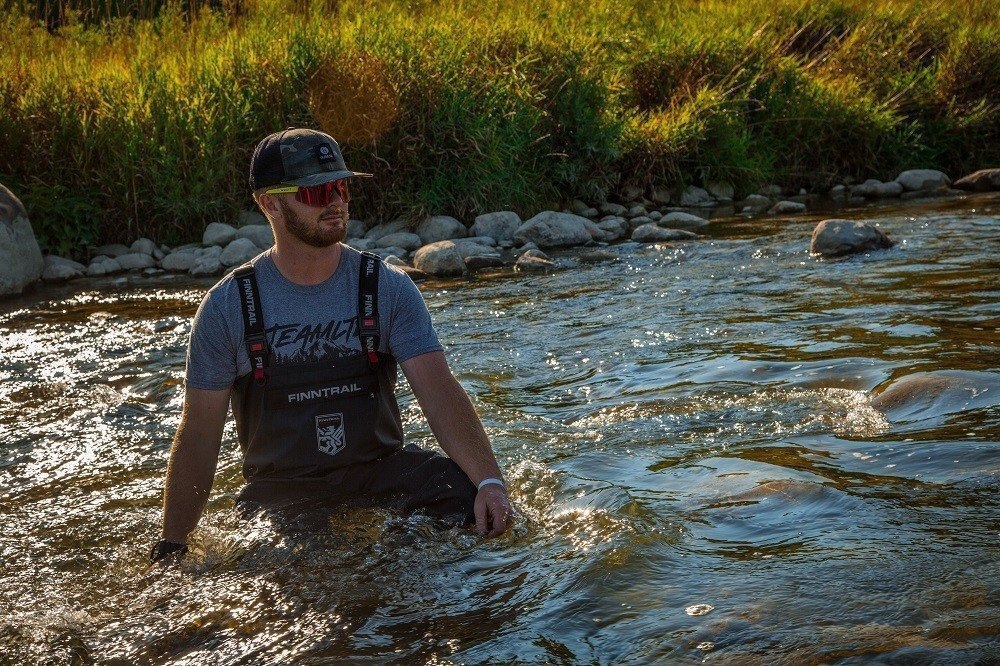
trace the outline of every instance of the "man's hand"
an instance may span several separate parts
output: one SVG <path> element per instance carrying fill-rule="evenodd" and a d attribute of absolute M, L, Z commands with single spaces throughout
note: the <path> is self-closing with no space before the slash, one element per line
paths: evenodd
<path fill-rule="evenodd" d="M 484 486 L 477 494 L 474 505 L 477 529 L 480 535 L 492 537 L 502 535 L 514 520 L 514 515 L 505 490 L 501 485 L 492 483 Z"/>
<path fill-rule="evenodd" d="M 149 559 L 150 563 L 146 570 L 147 572 L 152 569 L 164 567 L 171 564 L 175 564 L 188 552 L 188 548 L 186 544 L 176 543 L 164 540 L 161 540 L 153 545 L 149 554 Z"/>

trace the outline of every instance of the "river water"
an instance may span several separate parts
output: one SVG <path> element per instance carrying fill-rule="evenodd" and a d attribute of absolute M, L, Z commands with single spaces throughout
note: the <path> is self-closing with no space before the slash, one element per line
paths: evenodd
<path fill-rule="evenodd" d="M 211 280 L 139 276 L 71 283 L 0 303 L 0 658 L 3 663 L 573 663 L 745 663 L 992 662 L 1000 657 L 1000 341 L 1000 198 L 978 197 L 951 203 L 852 212 L 877 221 L 899 243 L 894 249 L 830 263 L 808 256 L 808 240 L 816 218 L 721 219 L 698 241 L 664 246 L 614 245 L 606 259 L 555 253 L 564 269 L 549 275 L 496 274 L 420 285 L 453 368 L 477 405 L 509 480 L 521 520 L 498 540 L 375 509 L 340 510 L 281 530 L 263 518 L 241 524 L 232 506 L 241 482 L 235 432 L 230 421 L 211 500 L 181 567 L 147 572 L 145 554 L 158 533 L 163 475 L 179 416 L 189 321 Z M 433 447 L 433 438 L 404 382 L 401 405 L 409 440 Z M 877 412 L 867 396 L 905 378 L 935 380 Z"/>

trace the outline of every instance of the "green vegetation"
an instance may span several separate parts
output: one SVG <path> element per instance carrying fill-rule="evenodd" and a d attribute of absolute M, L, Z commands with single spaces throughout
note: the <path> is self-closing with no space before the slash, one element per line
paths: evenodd
<path fill-rule="evenodd" d="M 264 135 L 291 125 L 322 128 L 341 140 L 349 166 L 378 175 L 360 186 L 351 215 L 379 219 L 444 212 L 468 221 L 479 212 L 512 208 L 525 216 L 573 195 L 594 199 L 630 184 L 649 188 L 728 180 L 742 196 L 767 183 L 822 189 L 846 177 L 891 179 L 903 168 L 940 168 L 953 176 L 1000 163 L 1000 8 L 998 0 L 908 1 L 821 0 L 807 3 L 784 0 L 541 0 L 537 3 L 373 0 L 366 2 L 251 0 L 200 6 L 151 0 L 142 6 L 106 0 L 59 5 L 58 21 L 37 12 L 52 3 L 24 1 L 0 20 L 0 179 L 23 199 L 45 250 L 78 255 L 86 243 L 132 240 L 142 235 L 170 243 L 198 239 L 206 222 L 231 220 L 251 202 L 246 182 L 252 148 Z"/>

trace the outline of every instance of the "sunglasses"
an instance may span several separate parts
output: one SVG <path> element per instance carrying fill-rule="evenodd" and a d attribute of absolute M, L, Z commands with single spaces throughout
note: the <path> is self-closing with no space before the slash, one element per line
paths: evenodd
<path fill-rule="evenodd" d="M 326 207 L 332 202 L 334 193 L 337 193 L 344 203 L 348 203 L 351 199 L 348 179 L 344 178 L 312 186 L 283 186 L 265 190 L 264 194 L 295 193 L 296 200 L 307 205 L 317 207 Z"/>

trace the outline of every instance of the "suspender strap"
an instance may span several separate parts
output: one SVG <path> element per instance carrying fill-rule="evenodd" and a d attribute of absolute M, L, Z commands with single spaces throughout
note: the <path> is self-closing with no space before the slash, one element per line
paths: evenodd
<path fill-rule="evenodd" d="M 269 350 L 263 324 L 263 319 L 258 288 L 253 265 L 246 265 L 236 270 L 233 274 L 237 282 L 239 290 L 244 323 L 244 337 L 246 349 L 251 362 L 255 383 L 263 386 L 266 382 L 265 370 Z"/>
<path fill-rule="evenodd" d="M 377 353 L 380 340 L 378 316 L 378 277 L 381 260 L 378 256 L 367 252 L 362 252 L 359 286 L 359 309 L 358 320 L 362 351 L 367 355 L 370 366 L 374 367 L 380 362 Z"/>

